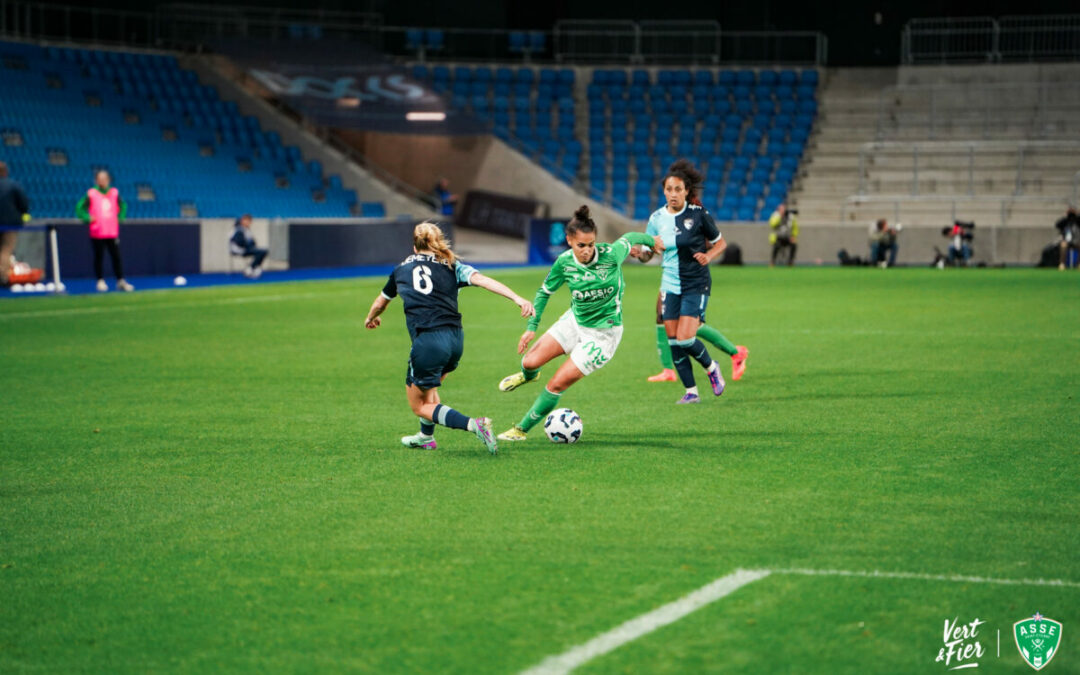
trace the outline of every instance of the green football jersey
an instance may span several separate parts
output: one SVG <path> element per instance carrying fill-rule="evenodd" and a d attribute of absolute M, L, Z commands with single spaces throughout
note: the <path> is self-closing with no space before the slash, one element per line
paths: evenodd
<path fill-rule="evenodd" d="M 622 325 L 621 303 L 625 285 L 621 268 L 632 246 L 638 244 L 653 245 L 653 238 L 643 233 L 632 232 L 621 237 L 612 244 L 596 243 L 596 255 L 588 265 L 579 263 L 571 250 L 565 251 L 558 257 L 537 293 L 534 303 L 536 314 L 528 323 L 529 329 L 535 331 L 539 325 L 543 309 L 551 295 L 565 283 L 571 292 L 571 308 L 578 324 L 583 327 L 596 328 L 608 328 Z"/>

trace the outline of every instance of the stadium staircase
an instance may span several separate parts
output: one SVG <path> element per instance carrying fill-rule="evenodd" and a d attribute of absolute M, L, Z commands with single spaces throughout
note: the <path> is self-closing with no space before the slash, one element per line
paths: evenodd
<path fill-rule="evenodd" d="M 49 47 L 5 41 L 0 44 L 0 85 L 10 94 L 0 97 L 0 153 L 31 196 L 33 214 L 38 217 L 72 217 L 75 203 L 91 184 L 95 170 L 106 168 L 129 205 L 130 218 L 233 217 L 246 211 L 260 217 L 342 217 L 370 209 L 369 215 L 383 215 L 382 205 L 359 206 L 355 193 L 344 188 L 340 175 L 327 174 L 319 160 L 306 161 L 298 147 L 284 144 L 278 132 L 264 129 L 257 118 L 241 114 L 234 102 L 222 101 L 215 89 L 201 84 L 195 72 L 181 68 L 173 55 L 136 52 Z"/>
<path fill-rule="evenodd" d="M 846 199 L 858 191 L 859 152 L 862 144 L 876 140 L 880 89 L 896 83 L 896 69 L 859 68 L 828 70 L 820 94 L 820 108 L 815 129 L 803 160 L 803 166 L 791 190 L 790 206 L 799 210 L 799 221 L 806 223 L 836 223 Z"/>
<path fill-rule="evenodd" d="M 807 158 L 807 175 L 799 181 L 794 195 L 804 222 L 869 221 L 882 217 L 914 225 L 943 225 L 957 219 L 990 225 L 1045 226 L 1058 218 L 1074 194 L 1080 148 L 1080 88 L 1080 68 L 1059 66 L 1054 82 L 1041 81 L 1049 69 L 1030 66 L 965 67 L 961 66 L 878 70 L 853 69 L 832 72 L 823 94 L 821 119 Z M 929 82 L 897 84 L 903 79 Z"/>

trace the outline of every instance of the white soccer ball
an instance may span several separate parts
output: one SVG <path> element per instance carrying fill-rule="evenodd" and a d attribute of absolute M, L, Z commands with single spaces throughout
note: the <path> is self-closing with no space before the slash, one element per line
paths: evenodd
<path fill-rule="evenodd" d="M 66 291 L 66 285 L 62 282 L 61 282 L 56 285 L 56 291 L 62 293 Z"/>
<path fill-rule="evenodd" d="M 48 292 L 53 292 L 57 289 L 54 282 L 47 282 L 45 285 L 45 290 Z"/>
<path fill-rule="evenodd" d="M 45 287 L 44 283 L 39 282 L 34 284 L 34 291 L 39 292 L 43 292 L 45 291 Z"/>
<path fill-rule="evenodd" d="M 571 409 L 561 408 L 554 411 L 548 415 L 544 424 L 544 431 L 551 442 L 571 444 L 576 442 L 580 439 L 583 429 L 582 421 L 579 415 Z"/>
<path fill-rule="evenodd" d="M 19 293 L 23 292 L 24 288 L 22 284 L 17 283 L 12 285 L 10 290 L 14 293 Z"/>
<path fill-rule="evenodd" d="M 186 277 L 182 276 L 175 277 L 173 282 L 175 286 L 185 286 L 187 283 Z"/>

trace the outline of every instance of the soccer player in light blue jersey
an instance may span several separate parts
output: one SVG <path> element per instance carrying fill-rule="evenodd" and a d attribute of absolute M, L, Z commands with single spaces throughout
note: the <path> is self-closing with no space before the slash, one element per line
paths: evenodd
<path fill-rule="evenodd" d="M 710 262 L 724 251 L 726 244 L 711 215 L 696 200 L 702 181 L 702 175 L 684 158 L 672 164 L 663 182 L 666 204 L 651 215 L 646 231 L 649 235 L 660 236 L 665 246 L 663 256 L 661 291 L 661 314 L 675 370 L 687 391 L 679 404 L 700 403 L 690 358 L 696 360 L 706 371 L 713 393 L 718 396 L 724 392 L 725 383 L 718 367 L 697 335 L 703 324 L 711 287 Z"/>

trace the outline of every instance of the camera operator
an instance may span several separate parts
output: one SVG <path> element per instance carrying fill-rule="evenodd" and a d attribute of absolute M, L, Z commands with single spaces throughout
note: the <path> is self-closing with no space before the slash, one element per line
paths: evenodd
<path fill-rule="evenodd" d="M 796 254 L 798 233 L 797 210 L 788 210 L 785 203 L 781 203 L 769 218 L 770 234 L 770 243 L 772 247 L 770 262 L 770 267 L 775 266 L 780 253 L 785 253 L 784 257 L 779 257 L 782 263 L 786 257 L 786 265 L 793 266 Z"/>
<path fill-rule="evenodd" d="M 1065 270 L 1068 263 L 1069 251 L 1074 250 L 1080 251 L 1080 218 L 1075 207 L 1070 207 L 1064 217 L 1057 221 L 1055 225 L 1061 237 L 1059 245 L 1059 259 L 1058 270 Z"/>
<path fill-rule="evenodd" d="M 942 235 L 950 239 L 947 261 L 950 265 L 959 266 L 966 266 L 972 256 L 972 249 L 970 244 L 973 240 L 975 223 L 969 222 L 955 221 L 951 227 L 947 226 L 942 230 Z"/>
<path fill-rule="evenodd" d="M 870 226 L 870 264 L 879 266 L 883 268 L 895 266 L 896 258 L 898 251 L 898 233 L 902 230 L 902 225 L 898 224 L 894 227 L 889 226 L 886 219 L 881 219 Z"/>

